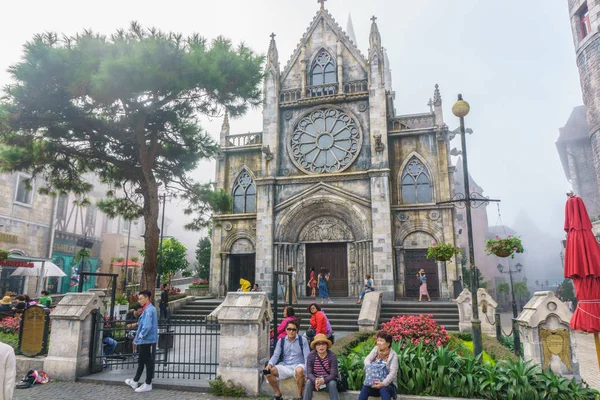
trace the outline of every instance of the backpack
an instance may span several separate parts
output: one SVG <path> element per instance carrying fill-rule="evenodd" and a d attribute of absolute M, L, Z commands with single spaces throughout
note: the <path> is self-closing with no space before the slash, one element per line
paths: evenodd
<path fill-rule="evenodd" d="M 326 319 L 326 336 L 329 337 L 333 332 L 333 330 L 331 326 L 330 322 L 328 318 L 323 310 L 321 310 Z"/>
<path fill-rule="evenodd" d="M 279 358 L 276 364 L 280 364 L 283 360 L 284 354 L 283 349 L 284 351 L 284 345 L 283 341 L 287 338 L 286 337 L 282 337 L 284 338 L 279 339 L 277 345 L 281 348 L 281 352 L 279 356 Z M 297 335 L 299 342 L 301 350 L 302 357 L 304 358 L 303 339 L 301 335 Z"/>

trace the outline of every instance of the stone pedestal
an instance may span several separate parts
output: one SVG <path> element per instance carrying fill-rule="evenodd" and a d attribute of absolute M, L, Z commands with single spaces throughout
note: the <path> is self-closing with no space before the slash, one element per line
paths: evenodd
<path fill-rule="evenodd" d="M 372 332 L 377 331 L 382 301 L 382 292 L 377 291 L 366 293 L 364 296 L 358 320 L 359 332 Z"/>
<path fill-rule="evenodd" d="M 472 297 L 471 293 L 469 289 L 465 288 L 456 299 L 452 300 L 457 303 L 459 314 L 459 330 L 462 332 L 471 331 L 472 309 Z"/>
<path fill-rule="evenodd" d="M 578 379 L 580 377 L 575 338 L 570 329 L 569 323 L 571 316 L 567 306 L 563 303 L 551 291 L 535 292 L 532 298 L 525 306 L 517 319 L 521 341 L 523 345 L 524 352 L 523 356 L 525 360 L 532 360 L 546 370 L 549 365 L 555 373 L 569 378 L 574 377 Z"/>
<path fill-rule="evenodd" d="M 259 395 L 262 370 L 269 357 L 269 323 L 272 319 L 272 311 L 266 293 L 260 292 L 245 293 L 241 292 L 229 292 L 215 315 L 221 325 L 221 332 L 219 342 L 219 365 L 216 372 L 226 381 L 231 380 L 244 386 L 249 395 Z"/>
<path fill-rule="evenodd" d="M 492 298 L 485 288 L 479 288 L 477 292 L 478 306 L 479 318 L 481 322 L 482 333 L 490 336 L 495 337 L 495 333 L 496 331 L 494 323 L 495 323 L 495 314 L 497 306 L 497 302 Z"/>
<path fill-rule="evenodd" d="M 44 370 L 54 379 L 69 381 L 74 381 L 78 376 L 82 376 L 90 373 L 89 367 L 90 363 L 90 346 L 92 323 L 92 311 L 100 308 L 103 313 L 103 305 L 99 296 L 95 293 L 68 293 L 58 304 L 50 316 L 52 327 L 48 355 L 44 362 Z"/>

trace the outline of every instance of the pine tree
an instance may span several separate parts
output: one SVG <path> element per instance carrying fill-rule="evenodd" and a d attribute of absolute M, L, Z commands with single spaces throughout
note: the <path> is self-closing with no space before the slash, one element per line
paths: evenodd
<path fill-rule="evenodd" d="M 235 48 L 229 40 L 220 37 L 210 42 L 198 35 L 185 38 L 179 34 L 163 32 L 155 28 L 145 29 L 134 22 L 128 30 L 120 30 L 108 37 L 89 31 L 70 37 L 49 33 L 37 35 L 25 45 L 22 60 L 8 69 L 15 83 L 5 89 L 6 100 L 0 105 L 0 171 L 28 171 L 44 180 L 47 184 L 39 190 L 43 193 L 88 193 L 92 188 L 84 176 L 93 172 L 111 189 L 99 207 L 111 217 L 120 215 L 129 220 L 143 215 L 145 223 L 145 256 L 141 288 L 154 290 L 159 236 L 158 219 L 160 193 L 172 193 L 189 200 L 188 212 L 200 213 L 189 228 L 199 228 L 208 224 L 212 206 L 221 207 L 225 203 L 222 193 L 213 194 L 211 185 L 194 183 L 189 176 L 201 160 L 215 156 L 219 146 L 201 129 L 197 119 L 199 115 L 217 116 L 226 108 L 232 117 L 245 113 L 249 105 L 259 105 L 263 57 L 256 55 L 243 44 Z"/>

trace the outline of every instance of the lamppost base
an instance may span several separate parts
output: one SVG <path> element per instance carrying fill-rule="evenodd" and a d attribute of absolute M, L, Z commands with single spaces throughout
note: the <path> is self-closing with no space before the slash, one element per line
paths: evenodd
<path fill-rule="evenodd" d="M 482 339 L 481 322 L 478 318 L 473 318 L 471 322 L 472 326 L 472 334 L 474 349 L 474 355 L 477 356 L 482 353 Z"/>

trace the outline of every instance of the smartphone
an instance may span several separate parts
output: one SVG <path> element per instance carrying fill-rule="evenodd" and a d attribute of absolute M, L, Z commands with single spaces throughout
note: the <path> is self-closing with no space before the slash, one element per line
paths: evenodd
<path fill-rule="evenodd" d="M 263 375 L 267 375 L 271 374 L 271 371 L 267 369 L 263 369 Z"/>
<path fill-rule="evenodd" d="M 327 385 L 323 384 L 319 386 L 320 391 L 321 389 L 325 389 L 327 387 L 325 386 Z"/>

